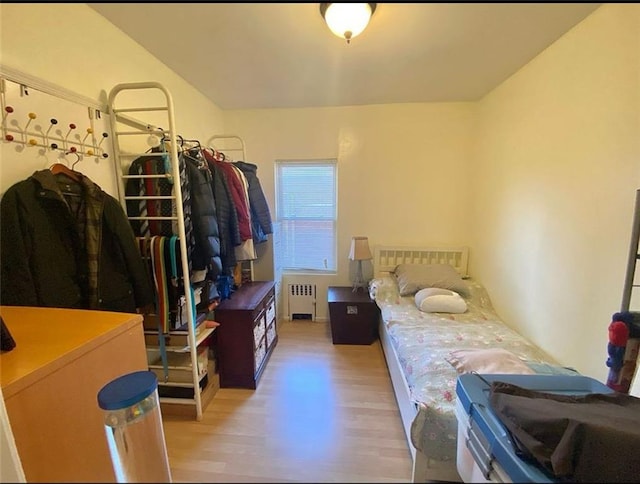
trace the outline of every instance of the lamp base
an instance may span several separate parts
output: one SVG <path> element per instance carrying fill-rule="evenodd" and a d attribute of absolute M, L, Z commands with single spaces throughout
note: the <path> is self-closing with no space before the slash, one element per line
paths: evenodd
<path fill-rule="evenodd" d="M 352 292 L 358 292 L 361 288 L 365 293 L 367 290 L 367 286 L 369 286 L 365 283 L 361 284 L 356 284 L 354 283 L 353 287 Z"/>
<path fill-rule="evenodd" d="M 358 259 L 357 264 L 357 268 L 355 276 L 355 279 L 353 283 L 353 292 L 357 292 L 361 287 L 365 292 L 368 287 L 368 282 L 363 280 L 362 261 Z"/>

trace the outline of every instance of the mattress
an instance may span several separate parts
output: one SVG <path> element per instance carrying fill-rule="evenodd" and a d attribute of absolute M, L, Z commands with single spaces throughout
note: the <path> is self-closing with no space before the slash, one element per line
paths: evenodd
<path fill-rule="evenodd" d="M 411 439 L 414 447 L 431 459 L 455 462 L 456 454 L 457 422 L 455 410 L 457 372 L 445 359 L 451 351 L 458 349 L 504 348 L 519 356 L 537 373 L 548 374 L 576 374 L 573 370 L 560 367 L 553 359 L 505 324 L 495 312 L 486 289 L 478 282 L 471 278 L 467 279 L 470 295 L 464 297 L 468 310 L 460 314 L 422 312 L 416 307 L 414 296 L 400 296 L 394 274 L 385 274 L 371 281 L 370 286 L 371 296 L 380 308 L 382 319 L 396 353 L 410 391 L 410 397 L 419 409 L 411 427 Z"/>

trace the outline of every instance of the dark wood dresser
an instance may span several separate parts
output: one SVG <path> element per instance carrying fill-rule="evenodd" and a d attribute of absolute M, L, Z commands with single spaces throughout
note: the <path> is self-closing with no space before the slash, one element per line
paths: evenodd
<path fill-rule="evenodd" d="M 239 289 L 232 293 L 230 298 L 223 301 L 215 310 L 215 320 L 221 324 L 217 330 L 217 342 L 216 351 L 219 365 L 220 387 L 234 387 L 255 389 L 270 356 L 277 343 L 277 332 L 275 290 L 275 281 L 255 281 L 242 284 Z"/>

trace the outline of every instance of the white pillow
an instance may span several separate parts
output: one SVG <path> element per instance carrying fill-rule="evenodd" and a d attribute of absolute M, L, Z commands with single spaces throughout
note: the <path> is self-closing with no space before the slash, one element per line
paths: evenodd
<path fill-rule="evenodd" d="M 419 310 L 425 312 L 460 313 L 464 313 L 467 309 L 466 301 L 457 293 L 448 289 L 438 288 L 425 288 L 418 291 L 414 296 L 416 305 Z"/>

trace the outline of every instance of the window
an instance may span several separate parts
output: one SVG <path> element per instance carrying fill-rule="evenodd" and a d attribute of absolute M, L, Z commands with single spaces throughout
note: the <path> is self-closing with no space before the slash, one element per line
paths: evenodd
<path fill-rule="evenodd" d="M 337 178 L 336 174 L 337 166 L 335 160 L 315 160 L 303 161 L 277 160 L 276 165 L 276 219 L 280 222 L 281 232 L 280 242 L 282 266 L 283 270 L 293 270 L 327 272 L 335 272 L 337 268 L 336 260 Z"/>

